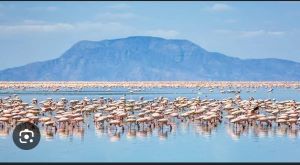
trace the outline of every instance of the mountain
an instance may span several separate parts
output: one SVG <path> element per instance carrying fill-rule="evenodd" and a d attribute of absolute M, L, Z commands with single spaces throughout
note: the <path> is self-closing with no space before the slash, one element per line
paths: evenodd
<path fill-rule="evenodd" d="M 26 80 L 80 80 L 84 81 L 93 80 L 110 81 L 161 80 L 251 80 L 255 81 L 266 80 L 282 80 L 287 81 L 296 80 L 300 80 L 300 63 L 286 60 L 274 59 L 242 59 L 231 57 L 215 52 L 209 52 L 197 45 L 187 40 L 165 39 L 156 37 L 140 36 L 136 36 L 126 38 L 109 40 L 95 41 L 80 41 L 74 45 L 61 56 L 59 58 L 42 62 L 36 62 L 19 67 L 11 68 L 0 71 L 0 80 L 9 80 L 13 81 Z"/>

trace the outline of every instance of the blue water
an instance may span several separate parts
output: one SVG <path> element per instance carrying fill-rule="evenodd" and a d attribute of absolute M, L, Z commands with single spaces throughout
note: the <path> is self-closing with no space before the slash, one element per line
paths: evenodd
<path fill-rule="evenodd" d="M 282 128 L 273 128 L 269 129 L 263 128 L 250 128 L 239 134 L 236 132 L 224 122 L 216 128 L 209 130 L 192 123 L 181 123 L 174 127 L 172 131 L 168 129 L 162 131 L 154 130 L 143 135 L 143 132 L 136 132 L 136 136 L 129 137 L 128 131 L 122 132 L 121 130 L 109 132 L 95 129 L 92 122 L 90 121 L 90 126 L 66 135 L 58 132 L 50 138 L 46 137 L 41 129 L 42 137 L 38 146 L 31 150 L 21 150 L 14 145 L 12 138 L 12 129 L 6 136 L 1 134 L 0 139 L 0 162 L 110 162 L 283 162 L 281 161 L 289 162 L 300 161 L 300 148 L 299 128 L 292 129 Z M 90 98 L 109 97 L 117 99 L 126 93 L 126 99 L 138 99 L 142 96 L 146 99 L 152 99 L 156 97 L 162 96 L 173 99 L 179 96 L 183 96 L 191 99 L 198 97 L 202 99 L 223 99 L 236 96 L 233 93 L 221 94 L 217 88 L 211 93 L 208 89 L 176 88 L 155 88 L 147 89 L 134 93 L 128 92 L 128 89 L 114 88 L 110 90 L 96 88 L 98 89 L 84 89 L 80 92 L 67 92 L 61 91 L 54 93 L 37 93 L 30 91 L 5 91 L 0 91 L 0 98 L 8 97 L 12 93 L 17 93 L 25 101 L 30 102 L 33 97 L 38 98 L 38 100 L 43 100 L 50 97 L 56 100 L 62 97 L 69 99 L 81 99 L 86 96 Z M 245 88 L 240 94 L 243 99 L 247 99 L 252 96 L 256 99 L 261 99 L 292 100 L 300 101 L 300 90 L 291 88 L 275 88 L 271 94 L 266 91 L 269 89 L 261 88 L 254 92 L 247 93 Z"/>

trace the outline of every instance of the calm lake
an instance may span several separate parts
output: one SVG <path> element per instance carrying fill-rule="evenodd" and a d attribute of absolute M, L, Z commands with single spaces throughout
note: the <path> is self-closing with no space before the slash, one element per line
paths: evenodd
<path fill-rule="evenodd" d="M 85 123 L 90 125 L 71 133 L 62 133 L 58 132 L 52 135 L 46 135 L 41 128 L 42 137 L 38 146 L 31 150 L 21 150 L 13 143 L 12 134 L 12 130 L 8 130 L 8 135 L 1 133 L 0 140 L 0 162 L 284 162 L 300 162 L 300 147 L 299 128 L 292 129 L 288 128 L 250 128 L 241 132 L 236 132 L 223 121 L 221 125 L 213 129 L 206 129 L 196 124 L 188 122 L 180 122 L 170 131 L 169 129 L 148 131 L 134 131 L 130 132 L 121 130 L 111 131 L 96 129 L 91 119 Z M 32 98 L 36 98 L 40 101 L 44 100 L 50 97 L 57 101 L 63 97 L 69 99 L 82 99 L 85 97 L 92 99 L 101 97 L 118 99 L 125 95 L 126 99 L 138 100 L 142 95 L 146 101 L 148 99 L 153 99 L 160 96 L 166 97 L 171 100 L 179 96 L 183 97 L 192 98 L 200 97 L 200 99 L 222 99 L 233 98 L 237 95 L 233 93 L 220 93 L 220 89 L 214 89 L 210 91 L 206 88 L 148 88 L 131 93 L 127 88 L 114 88 L 110 89 L 102 88 L 87 88 L 80 91 L 61 90 L 57 92 L 48 92 L 38 89 L 34 90 L 30 89 L 24 91 L 0 90 L 0 97 L 4 98 L 13 94 L 17 94 L 26 102 L 31 103 Z M 243 88 L 239 94 L 243 100 L 253 96 L 256 99 L 275 99 L 279 101 L 286 100 L 293 100 L 300 101 L 300 93 L 299 89 L 289 88 L 274 88 L 274 92 L 270 92 L 265 88 L 257 88 L 255 93 L 253 88 L 249 89 Z"/>

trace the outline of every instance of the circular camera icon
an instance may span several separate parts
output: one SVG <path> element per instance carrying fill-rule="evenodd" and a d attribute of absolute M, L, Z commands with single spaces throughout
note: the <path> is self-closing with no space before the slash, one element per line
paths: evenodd
<path fill-rule="evenodd" d="M 39 143 L 40 139 L 40 132 L 37 126 L 31 123 L 27 122 L 25 123 L 21 123 L 16 126 L 13 132 L 13 140 L 16 146 L 24 150 L 29 150 L 35 147 Z"/>

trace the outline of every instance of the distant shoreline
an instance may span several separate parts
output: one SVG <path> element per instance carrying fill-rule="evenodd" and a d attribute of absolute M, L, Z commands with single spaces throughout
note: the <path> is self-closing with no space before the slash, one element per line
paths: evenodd
<path fill-rule="evenodd" d="M 0 88 L 50 88 L 54 89 L 63 88 L 72 88 L 95 87 L 106 87 L 110 88 L 119 87 L 125 87 L 129 88 L 131 87 L 138 88 L 161 87 L 180 87 L 195 88 L 199 87 L 199 88 L 203 87 L 212 88 L 235 87 L 250 87 L 254 88 L 261 87 L 271 88 L 276 87 L 287 87 L 300 88 L 300 81 L 0 81 Z"/>

